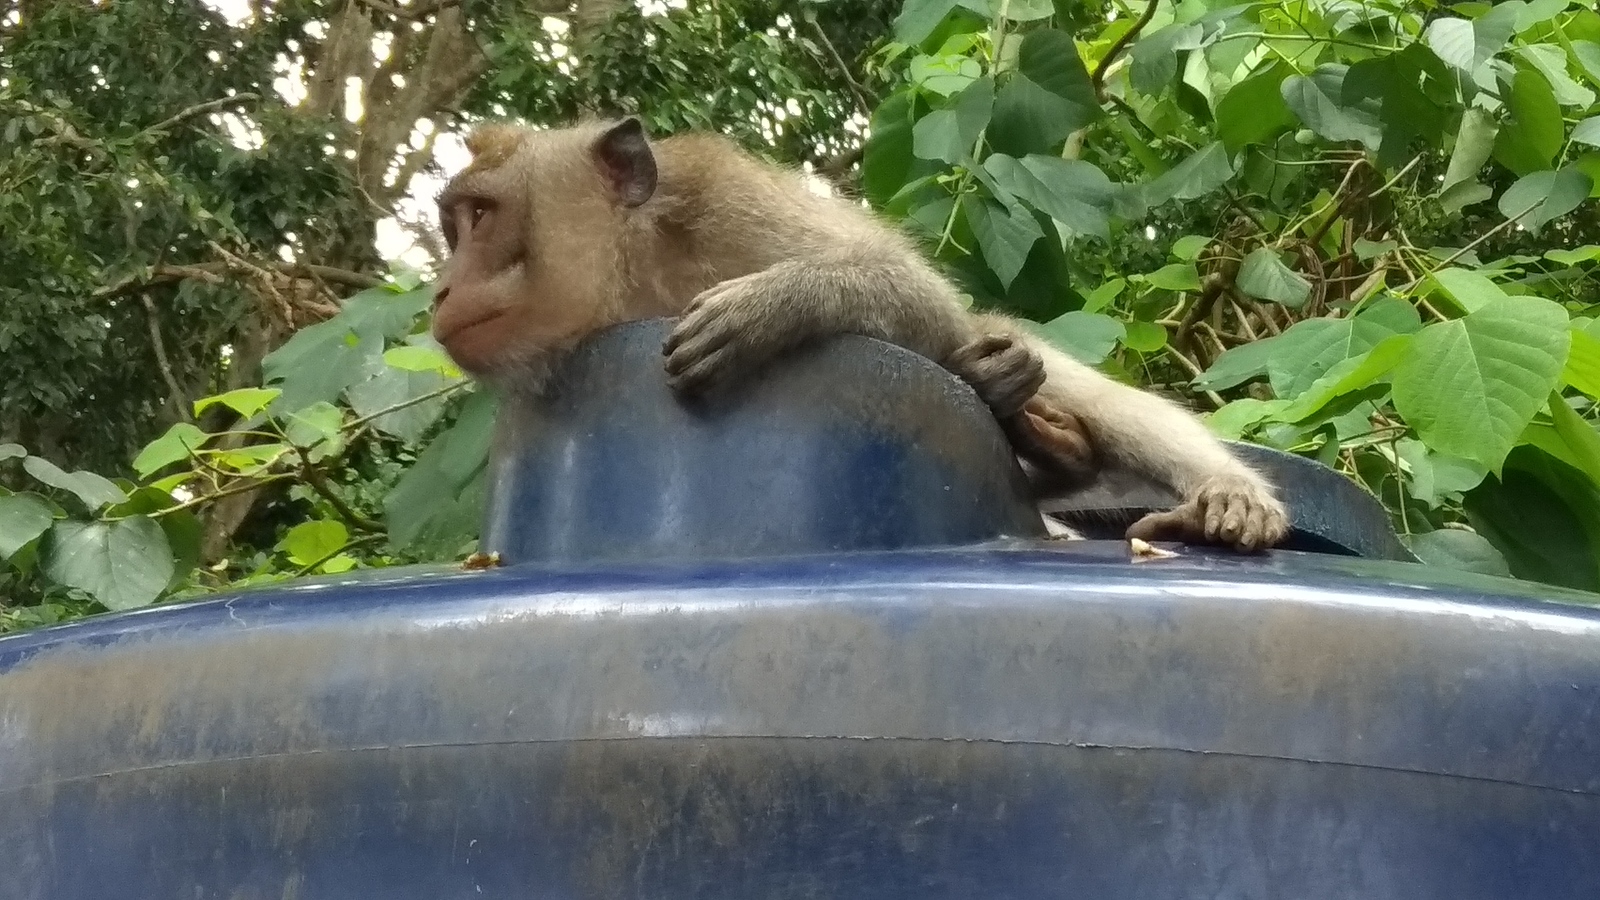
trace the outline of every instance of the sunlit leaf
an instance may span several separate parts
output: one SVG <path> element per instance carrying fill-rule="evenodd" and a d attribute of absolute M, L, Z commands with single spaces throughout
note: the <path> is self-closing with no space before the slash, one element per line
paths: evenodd
<path fill-rule="evenodd" d="M 435 372 L 450 378 L 459 378 L 462 374 L 441 347 L 409 345 L 391 348 L 383 353 L 383 361 L 389 367 L 414 372 Z"/>
<path fill-rule="evenodd" d="M 144 447 L 132 462 L 133 468 L 143 478 L 171 464 L 189 459 L 192 452 L 204 445 L 211 436 L 189 422 L 179 422 L 170 427 L 163 435 Z"/>
<path fill-rule="evenodd" d="M 1571 344 L 1562 377 L 1563 382 L 1593 398 L 1600 399 L 1600 339 L 1588 332 L 1574 327 L 1571 331 Z"/>
<path fill-rule="evenodd" d="M 1199 291 L 1201 287 L 1200 277 L 1194 263 L 1173 263 L 1145 275 L 1144 280 L 1153 287 L 1162 290 L 1181 292 Z"/>
<path fill-rule="evenodd" d="M 301 523 L 288 531 L 280 545 L 295 565 L 303 567 L 311 565 L 341 550 L 349 540 L 348 530 L 344 524 L 336 520 L 324 519 Z"/>
<path fill-rule="evenodd" d="M 282 394 L 281 390 L 274 388 L 241 388 L 221 394 L 202 398 L 194 402 L 193 409 L 194 415 L 199 416 L 210 406 L 220 404 L 228 407 L 247 419 L 254 416 Z"/>
<path fill-rule="evenodd" d="M 1428 276 L 1458 308 L 1465 312 L 1472 312 L 1487 304 L 1507 297 L 1507 293 L 1490 279 L 1477 271 L 1453 267 L 1436 271 Z"/>
<path fill-rule="evenodd" d="M 1414 339 L 1410 356 L 1396 369 L 1392 392 L 1397 409 L 1431 447 L 1497 470 L 1519 436 L 1561 378 L 1569 347 L 1566 311 L 1556 303 L 1531 296 L 1511 296 L 1489 302 L 1461 319 L 1428 325 Z"/>

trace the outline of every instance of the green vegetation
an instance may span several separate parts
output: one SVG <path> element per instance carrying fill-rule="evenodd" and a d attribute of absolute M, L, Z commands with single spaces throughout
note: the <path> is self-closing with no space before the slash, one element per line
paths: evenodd
<path fill-rule="evenodd" d="M 582 113 L 638 112 L 654 132 L 709 127 L 837 183 L 918 234 L 980 304 L 1026 315 L 1048 339 L 1113 373 L 1205 407 L 1215 431 L 1316 457 L 1377 493 L 1411 546 L 1429 562 L 1600 591 L 1600 281 L 1600 12 L 1576 0 L 1470 3 L 979 0 L 776 2 L 739 0 L 645 9 L 608 0 L 236 3 L 34 1 L 0 3 L 0 631 L 314 572 L 460 558 L 475 548 L 491 405 L 429 340 L 427 270 L 440 256 L 425 202 L 407 202 L 434 172 L 435 151 L 473 121 L 503 114 L 551 124 Z M 408 264 L 386 259 L 385 237 L 411 236 Z"/>

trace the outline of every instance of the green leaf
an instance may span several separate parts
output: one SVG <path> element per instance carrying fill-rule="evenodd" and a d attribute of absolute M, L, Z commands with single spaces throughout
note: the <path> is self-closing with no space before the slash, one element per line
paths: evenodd
<path fill-rule="evenodd" d="M 1183 261 L 1192 262 L 1196 261 L 1204 250 L 1213 241 L 1209 235 L 1190 234 L 1182 237 L 1175 241 L 1171 248 L 1170 253 L 1173 258 Z"/>
<path fill-rule="evenodd" d="M 1511 296 L 1489 302 L 1461 319 L 1428 325 L 1416 337 L 1411 355 L 1396 370 L 1392 391 L 1396 408 L 1431 448 L 1482 464 L 1495 472 L 1562 376 L 1569 345 L 1566 311 L 1556 303 L 1533 296 Z"/>
<path fill-rule="evenodd" d="M 1600 44 L 1591 41 L 1581 40 L 1573 40 L 1572 45 L 1572 53 L 1592 83 L 1600 85 Z"/>
<path fill-rule="evenodd" d="M 344 524 L 336 520 L 325 519 L 301 523 L 288 531 L 280 545 L 295 565 L 303 567 L 316 563 L 341 550 L 349 541 L 348 530 Z"/>
<path fill-rule="evenodd" d="M 1277 251 L 1269 247 L 1258 247 L 1245 257 L 1237 278 L 1237 286 L 1244 293 L 1255 298 L 1269 300 L 1297 309 L 1304 305 L 1310 294 L 1310 283 L 1302 276 L 1283 263 Z"/>
<path fill-rule="evenodd" d="M 1096 312 L 1111 305 L 1126 287 L 1127 282 L 1121 278 L 1113 278 L 1096 288 L 1085 296 L 1085 301 L 1082 308 L 1083 312 Z"/>
<path fill-rule="evenodd" d="M 49 504 L 42 498 L 34 494 L 20 493 L 0 496 L 0 559 L 8 559 L 49 529 L 54 520 L 54 514 Z"/>
<path fill-rule="evenodd" d="M 1339 64 L 1326 64 L 1318 67 L 1310 76 L 1295 75 L 1283 80 L 1281 87 L 1282 100 L 1298 119 L 1319 136 L 1332 142 L 1359 141 L 1371 151 L 1376 151 L 1381 144 L 1382 134 L 1378 112 L 1379 104 L 1371 100 L 1348 106 L 1343 103 L 1344 83 L 1349 67 Z"/>
<path fill-rule="evenodd" d="M 1028 211 L 1019 204 L 1003 205 L 968 194 L 961 197 L 961 205 L 981 249 L 983 258 L 1000 282 L 1002 289 L 1008 288 L 1021 270 L 1033 246 L 1044 234 L 1038 223 Z"/>
<path fill-rule="evenodd" d="M 1126 333 L 1122 342 L 1127 348 L 1143 353 L 1157 352 L 1168 344 L 1168 335 L 1166 329 L 1159 324 L 1134 320 L 1123 323 Z"/>
<path fill-rule="evenodd" d="M 1230 154 L 1235 153 L 1250 144 L 1264 144 L 1287 131 L 1294 125 L 1295 117 L 1280 88 L 1294 69 L 1280 61 L 1235 85 L 1217 102 L 1215 115 L 1217 134 Z"/>
<path fill-rule="evenodd" d="M 1363 355 L 1394 334 L 1412 334 L 1421 328 L 1420 318 L 1411 304 L 1387 296 L 1374 302 L 1353 318 L 1304 320 L 1274 339 L 1267 370 L 1274 393 L 1280 398 L 1296 399 L 1346 360 Z"/>
<path fill-rule="evenodd" d="M 410 372 L 428 372 L 437 373 L 451 379 L 463 377 L 461 372 L 441 347 L 409 345 L 397 347 L 385 351 L 382 358 L 385 364 L 390 367 Z"/>
<path fill-rule="evenodd" d="M 439 390 L 452 380 L 432 370 L 407 371 L 393 368 L 386 368 L 366 381 L 353 385 L 346 390 L 346 398 L 358 416 L 367 417 Z M 418 441 L 444 411 L 448 400 L 446 396 L 439 396 L 381 415 L 371 421 L 375 428 L 408 442 Z"/>
<path fill-rule="evenodd" d="M 1510 577 L 1511 571 L 1506 559 L 1487 539 L 1475 532 L 1462 529 L 1448 528 L 1425 533 L 1406 536 L 1405 543 L 1426 564 L 1493 576 Z"/>
<path fill-rule="evenodd" d="M 908 45 L 918 46 L 935 31 L 949 13 L 959 8 L 964 8 L 987 18 L 988 14 L 987 5 L 980 2 L 966 2 L 962 0 L 908 0 L 891 24 L 897 40 Z"/>
<path fill-rule="evenodd" d="M 969 57 L 960 55 L 933 56 L 929 55 L 918 55 L 912 59 L 908 67 L 908 76 L 912 82 L 922 89 L 947 97 L 959 93 L 982 75 L 982 68 L 978 61 Z"/>
<path fill-rule="evenodd" d="M 1289 404 L 1286 400 L 1262 400 L 1254 398 L 1243 398 L 1231 402 L 1205 417 L 1205 423 L 1214 434 L 1226 440 L 1239 440 L 1245 432 L 1261 422 L 1272 417 Z"/>
<path fill-rule="evenodd" d="M 1205 31 L 1199 23 L 1178 24 L 1174 23 L 1142 36 L 1132 45 L 1129 75 L 1130 83 L 1138 92 L 1151 96 L 1157 95 L 1170 85 L 1177 74 L 1176 52 L 1200 48 Z"/>
<path fill-rule="evenodd" d="M 1073 233 L 1090 234 L 1109 241 L 1108 215 L 1114 189 L 1108 178 L 1091 163 L 1032 154 L 1020 161 L 997 152 L 985 160 L 984 169 L 1003 187 L 1068 228 Z"/>
<path fill-rule="evenodd" d="M 1415 43 L 1398 52 L 1377 56 L 1351 65 L 1343 82 L 1342 106 L 1359 106 L 1370 101 L 1379 101 L 1378 114 L 1384 131 L 1378 153 L 1380 165 L 1394 168 L 1409 158 L 1411 145 L 1419 138 L 1434 146 L 1442 140 L 1451 107 L 1445 105 L 1427 90 L 1425 86 L 1446 81 L 1451 72 L 1426 45 Z"/>
<path fill-rule="evenodd" d="M 954 108 L 932 112 L 918 121 L 913 128 L 913 152 L 919 158 L 961 165 L 970 158 L 978 138 L 989 122 L 994 100 L 992 80 L 986 77 L 976 81 L 957 97 Z"/>
<path fill-rule="evenodd" d="M 1600 115 L 1589 117 L 1579 122 L 1573 129 L 1569 139 L 1573 142 L 1594 146 L 1600 146 Z"/>
<path fill-rule="evenodd" d="M 1575 266 L 1582 263 L 1600 260 L 1600 245 L 1588 244 L 1583 246 L 1571 249 L 1559 248 L 1546 251 L 1545 257 L 1559 264 L 1569 266 Z"/>
<path fill-rule="evenodd" d="M 1523 175 L 1550 169 L 1552 162 L 1560 151 L 1565 135 L 1560 109 L 1548 81 L 1534 69 L 1520 69 L 1514 76 L 1507 101 L 1509 117 L 1498 133 L 1494 150 L 1494 158 L 1516 174 Z"/>
<path fill-rule="evenodd" d="M 221 404 L 232 409 L 245 419 L 251 418 L 261 411 L 282 394 L 281 390 L 273 388 L 240 388 L 223 394 L 205 397 L 195 401 L 193 405 L 193 412 L 197 417 L 212 405 Z"/>
<path fill-rule="evenodd" d="M 1031 30 L 1023 39 L 1017 55 L 1016 68 L 1000 87 L 993 104 L 993 119 L 985 138 L 992 150 L 1020 158 L 1036 153 L 1056 155 L 1069 135 L 1099 119 L 1103 112 L 1086 68 L 1070 35 L 1055 29 Z"/>
<path fill-rule="evenodd" d="M 1158 289 L 1179 292 L 1190 292 L 1199 291 L 1201 287 L 1200 277 L 1194 263 L 1172 263 L 1143 276 L 1144 280 L 1153 287 Z"/>
<path fill-rule="evenodd" d="M 198 450 L 211 436 L 189 422 L 179 422 L 170 427 L 163 435 L 144 447 L 133 461 L 132 465 L 141 478 L 147 478 L 153 473 L 173 463 L 188 460 L 192 452 Z"/>
<path fill-rule="evenodd" d="M 338 439 L 343 421 L 343 413 L 336 407 L 324 401 L 286 415 L 288 421 L 285 436 L 288 442 L 300 448 L 317 448 L 325 442 Z M 312 460 L 319 459 L 319 454 L 312 453 Z"/>
<path fill-rule="evenodd" d="M 1235 173 L 1225 146 L 1220 141 L 1209 144 L 1145 186 L 1147 202 L 1150 207 L 1159 206 L 1173 199 L 1197 199 L 1224 185 Z"/>
<path fill-rule="evenodd" d="M 434 439 L 383 502 L 390 545 L 397 549 L 415 548 L 451 551 L 475 534 L 481 514 L 483 476 L 493 431 L 496 403 L 493 394 L 477 391 L 467 399 L 456 422 Z"/>
<path fill-rule="evenodd" d="M 174 568 L 172 555 L 165 533 L 151 518 L 134 517 L 111 522 L 58 521 L 52 526 L 45 558 L 45 571 L 53 580 L 88 593 L 110 610 L 123 610 L 144 606 L 155 600 L 170 581 Z"/>
<path fill-rule="evenodd" d="M 1571 344 L 1562 377 L 1564 383 L 1593 398 L 1600 399 L 1600 339 L 1585 331 L 1573 327 L 1571 334 Z"/>
<path fill-rule="evenodd" d="M 1580 468 L 1594 484 L 1600 485 L 1600 435 L 1593 426 L 1576 413 L 1563 399 L 1558 392 L 1552 392 L 1549 400 L 1552 422 L 1562 440 L 1572 452 Z"/>
<path fill-rule="evenodd" d="M 1266 374 L 1274 352 L 1283 342 L 1283 334 L 1240 345 L 1229 349 L 1216 358 L 1210 367 L 1191 381 L 1192 386 L 1200 390 L 1225 390 Z"/>
<path fill-rule="evenodd" d="M 1274 418 L 1287 422 L 1300 422 L 1320 411 L 1335 399 L 1369 387 L 1391 372 L 1401 361 L 1414 339 L 1412 334 L 1394 334 L 1385 338 L 1366 352 L 1337 363 L 1296 397 L 1291 404 Z"/>
<path fill-rule="evenodd" d="M 1567 53 L 1561 46 L 1554 44 L 1536 44 L 1518 48 L 1517 54 L 1536 68 L 1549 82 L 1558 104 L 1564 106 L 1574 106 L 1586 109 L 1595 103 L 1595 93 L 1571 78 L 1567 71 Z"/>
<path fill-rule="evenodd" d="M 1490 279 L 1476 271 L 1458 268 L 1448 268 L 1429 274 L 1428 279 L 1439 286 L 1445 295 L 1461 310 L 1469 313 L 1495 301 L 1505 299 L 1508 295 Z"/>
<path fill-rule="evenodd" d="M 1441 189 L 1441 193 L 1460 183 L 1471 181 L 1487 162 L 1492 154 L 1498 131 L 1498 124 L 1490 113 L 1478 107 L 1472 107 L 1465 111 L 1455 140 L 1455 144 Z"/>
<path fill-rule="evenodd" d="M 892 94 L 878 105 L 871 118 L 869 135 L 863 146 L 861 177 L 863 193 L 875 206 L 885 207 L 905 185 L 915 182 L 920 177 L 941 169 L 938 164 L 917 158 L 913 152 L 912 91 L 902 90 Z"/>
<path fill-rule="evenodd" d="M 1527 174 L 1505 191 L 1498 204 L 1501 213 L 1509 219 L 1516 219 L 1521 227 L 1535 234 L 1547 223 L 1574 210 L 1588 198 L 1592 184 L 1590 176 L 1576 168 L 1570 166 L 1557 171 L 1544 171 Z"/>
<path fill-rule="evenodd" d="M 30 455 L 23 460 L 23 468 L 35 479 L 49 486 L 70 492 L 76 496 L 92 511 L 106 505 L 125 502 L 128 498 L 126 493 L 109 480 L 95 473 L 86 471 L 66 472 L 42 457 Z"/>
<path fill-rule="evenodd" d="M 1462 181 L 1443 191 L 1439 198 L 1441 206 L 1447 213 L 1455 214 L 1466 207 L 1486 201 L 1493 196 L 1493 191 L 1487 186 L 1471 181 Z"/>
<path fill-rule="evenodd" d="M 1470 523 L 1505 555 L 1514 576 L 1584 590 L 1600 590 L 1600 563 L 1597 559 L 1597 534 L 1600 530 L 1600 496 L 1587 478 L 1532 447 L 1518 447 L 1508 459 L 1502 477 L 1487 479 L 1464 497 Z"/>
<path fill-rule="evenodd" d="M 1435 20 L 1428 25 L 1425 36 L 1428 46 L 1446 63 L 1469 74 L 1475 71 L 1481 61 L 1477 55 L 1477 45 L 1472 22 L 1465 19 L 1448 17 Z"/>
<path fill-rule="evenodd" d="M 1087 365 L 1097 365 L 1105 360 L 1126 333 L 1123 323 L 1108 316 L 1080 311 L 1070 311 L 1042 325 L 1028 325 L 1030 331 Z"/>

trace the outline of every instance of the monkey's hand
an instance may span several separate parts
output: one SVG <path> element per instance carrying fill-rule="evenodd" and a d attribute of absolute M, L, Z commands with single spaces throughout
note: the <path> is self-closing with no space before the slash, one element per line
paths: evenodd
<path fill-rule="evenodd" d="M 1086 428 L 1076 417 L 1036 397 L 1029 400 L 1019 412 L 1000 421 L 1014 451 L 1039 469 L 1035 476 L 1035 489 L 1043 493 L 1051 493 L 1090 482 L 1098 472 L 1099 462 Z"/>
<path fill-rule="evenodd" d="M 1224 474 L 1214 476 L 1204 481 L 1174 509 L 1148 515 L 1133 524 L 1126 533 L 1126 537 L 1147 540 L 1175 540 L 1190 543 L 1226 544 L 1244 552 L 1254 552 L 1275 545 L 1287 535 L 1289 528 L 1287 509 L 1263 482 L 1245 475 Z"/>
<path fill-rule="evenodd" d="M 945 367 L 968 383 L 999 419 L 1003 420 L 1017 415 L 1045 383 L 1046 373 L 1041 357 L 1025 345 L 1004 334 L 987 334 L 959 348 L 945 360 Z"/>
<path fill-rule="evenodd" d="M 663 347 L 669 386 L 676 391 L 690 394 L 706 391 L 717 383 L 745 377 L 776 356 L 815 334 L 814 313 L 800 297 L 791 297 L 783 278 L 770 270 L 723 281 L 697 296 L 688 306 Z"/>

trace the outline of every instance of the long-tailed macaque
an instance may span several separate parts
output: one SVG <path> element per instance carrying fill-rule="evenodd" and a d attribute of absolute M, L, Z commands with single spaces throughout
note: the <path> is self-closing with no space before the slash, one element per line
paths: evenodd
<path fill-rule="evenodd" d="M 591 333 L 620 322 L 662 316 L 682 316 L 663 349 L 669 385 L 684 395 L 735 382 L 804 341 L 851 332 L 895 343 L 937 362 L 969 381 L 999 417 L 1018 452 L 1037 471 L 1080 478 L 1100 465 L 1117 466 L 1168 485 L 1183 499 L 1175 509 L 1150 514 L 1129 527 L 1129 537 L 1223 543 L 1249 551 L 1276 544 L 1287 533 L 1287 515 L 1271 484 L 1228 451 L 1193 415 L 1157 396 L 1117 383 L 1036 339 L 1011 318 L 965 310 L 958 292 L 904 236 L 858 205 L 813 192 L 797 174 L 760 161 L 719 136 L 686 133 L 651 142 L 636 119 L 547 130 L 499 124 L 482 127 L 467 140 L 473 162 L 449 182 L 438 201 L 451 260 L 436 292 L 435 335 L 464 371 L 505 388 L 539 386 L 555 356 Z"/>

